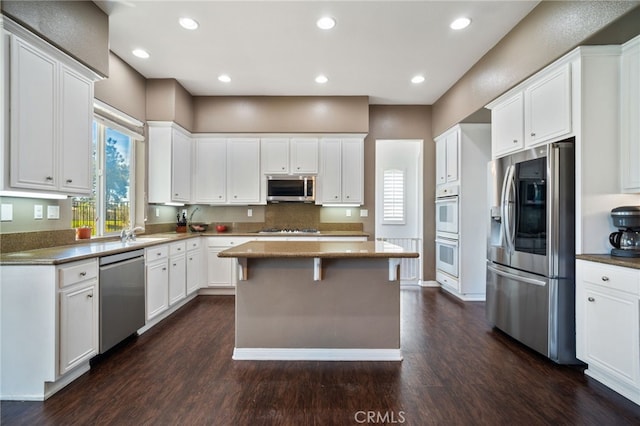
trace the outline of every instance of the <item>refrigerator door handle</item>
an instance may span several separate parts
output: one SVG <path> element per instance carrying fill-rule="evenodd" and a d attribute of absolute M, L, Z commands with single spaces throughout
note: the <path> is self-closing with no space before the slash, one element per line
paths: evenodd
<path fill-rule="evenodd" d="M 541 286 L 546 286 L 546 281 L 540 280 L 534 278 L 526 277 L 508 272 L 497 268 L 491 265 L 487 265 L 488 269 L 498 275 L 518 281 L 530 284 Z"/>
<path fill-rule="evenodd" d="M 513 203 L 512 198 L 516 198 L 511 196 L 514 191 L 514 180 L 515 166 L 511 165 L 507 169 L 503 183 L 502 194 L 502 215 L 503 219 L 502 224 L 506 242 L 509 253 L 513 253 L 515 250 L 514 237 L 515 239 L 515 228 L 512 219 L 513 207 L 511 204 Z"/>

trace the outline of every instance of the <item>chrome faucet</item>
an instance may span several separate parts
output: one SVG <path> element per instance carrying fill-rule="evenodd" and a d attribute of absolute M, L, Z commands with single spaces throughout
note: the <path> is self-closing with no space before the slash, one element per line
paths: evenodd
<path fill-rule="evenodd" d="M 136 240 L 136 236 L 135 231 L 142 230 L 143 230 L 143 228 L 138 226 L 133 228 L 127 229 L 126 228 L 122 229 L 120 236 L 121 240 L 121 242 L 125 243 L 130 241 L 134 241 Z"/>

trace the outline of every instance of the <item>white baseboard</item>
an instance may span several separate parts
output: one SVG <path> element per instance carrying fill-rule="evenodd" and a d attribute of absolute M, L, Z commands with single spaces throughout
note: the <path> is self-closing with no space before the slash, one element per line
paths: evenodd
<path fill-rule="evenodd" d="M 455 291 L 450 289 L 446 286 L 441 286 L 443 290 L 461 300 L 466 301 L 486 301 L 486 294 L 484 293 L 461 294 Z"/>
<path fill-rule="evenodd" d="M 235 295 L 235 287 L 207 287 L 203 288 L 200 288 L 198 292 L 199 295 Z"/>
<path fill-rule="evenodd" d="M 402 361 L 401 349 L 368 349 L 320 348 L 234 348 L 232 360 L 278 360 L 323 361 Z"/>
<path fill-rule="evenodd" d="M 440 287 L 440 285 L 437 281 L 433 280 L 430 280 L 426 281 L 422 281 L 420 284 L 421 287 Z"/>

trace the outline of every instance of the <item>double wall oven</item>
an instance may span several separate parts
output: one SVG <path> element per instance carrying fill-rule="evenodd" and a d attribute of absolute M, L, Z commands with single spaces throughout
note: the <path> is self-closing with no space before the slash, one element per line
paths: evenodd
<path fill-rule="evenodd" d="M 435 215 L 436 219 L 436 238 L 435 242 L 436 252 L 436 264 L 437 274 L 445 284 L 449 284 L 453 282 L 457 282 L 459 268 L 458 267 L 459 212 L 458 214 L 459 202 L 458 198 L 459 192 L 457 184 L 449 186 L 441 186 L 436 189 L 436 199 L 435 203 L 436 209 Z M 445 276 L 451 276 L 454 280 L 447 280 Z M 442 272 L 447 275 L 442 276 Z"/>

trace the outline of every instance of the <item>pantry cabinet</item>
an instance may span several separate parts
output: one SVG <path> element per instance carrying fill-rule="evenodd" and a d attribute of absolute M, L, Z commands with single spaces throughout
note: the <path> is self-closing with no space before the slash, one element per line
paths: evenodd
<path fill-rule="evenodd" d="M 360 205 L 364 203 L 364 146 L 362 138 L 322 138 L 321 143 L 321 172 L 318 177 L 318 185 L 320 189 L 320 195 L 316 200 L 316 204 L 353 204 Z"/>
<path fill-rule="evenodd" d="M 578 260 L 576 267 L 576 356 L 589 365 L 585 373 L 615 390 L 640 405 L 640 326 L 639 317 L 640 295 L 640 270 Z"/>
<path fill-rule="evenodd" d="M 9 79 L 10 103 L 10 141 L 9 182 L 10 188 L 55 192 L 71 195 L 85 195 L 90 193 L 92 188 L 91 169 L 92 145 L 93 93 L 94 74 L 61 52 L 29 33 L 16 27 L 15 30 L 20 32 L 20 36 L 7 32 L 3 34 L 5 44 L 11 47 L 7 53 L 10 65 L 5 77 Z"/>
<path fill-rule="evenodd" d="M 149 188 L 148 199 L 149 203 L 163 203 L 174 202 L 187 203 L 191 201 L 191 167 L 192 145 L 190 134 L 184 129 L 172 122 L 149 122 L 149 133 L 148 154 L 149 158 L 148 173 L 148 184 Z"/>
<path fill-rule="evenodd" d="M 640 154 L 640 35 L 622 46 L 621 65 L 621 78 L 620 91 L 621 97 L 620 144 L 620 167 L 622 192 L 631 193 L 640 193 L 640 168 L 639 164 Z"/>
<path fill-rule="evenodd" d="M 459 175 L 458 171 L 459 165 L 459 156 L 458 158 L 460 131 L 455 129 L 440 136 L 435 139 L 436 147 L 436 184 L 438 185 L 455 182 L 459 179 Z"/>

